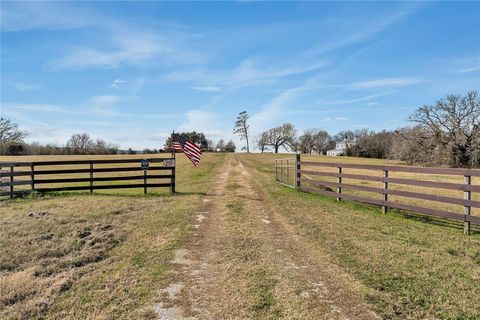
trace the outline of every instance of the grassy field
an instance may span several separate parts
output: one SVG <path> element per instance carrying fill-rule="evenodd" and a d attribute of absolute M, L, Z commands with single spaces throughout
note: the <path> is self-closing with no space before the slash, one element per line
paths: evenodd
<path fill-rule="evenodd" d="M 107 159 L 138 159 L 139 163 L 101 164 L 95 164 L 93 168 L 121 168 L 137 167 L 140 171 L 114 172 L 104 172 L 94 173 L 94 177 L 116 177 L 143 174 L 140 168 L 140 160 L 146 158 L 168 158 L 171 154 L 147 155 L 140 155 L 90 155 L 86 156 L 80 155 L 69 155 L 65 156 L 61 155 L 47 156 L 22 156 L 18 157 L 10 156 L 2 156 L 1 161 L 23 161 L 27 162 L 32 161 L 73 160 L 79 160 L 92 159 L 96 160 Z M 183 172 L 177 175 L 176 181 L 179 185 L 186 186 L 185 191 L 192 190 L 196 190 L 195 186 L 208 172 L 202 171 L 193 175 L 183 174 Z M 35 175 L 35 180 L 46 179 L 85 178 L 89 178 L 89 173 L 78 173 L 74 174 L 61 174 Z M 44 166 L 36 166 L 34 170 L 55 170 L 78 169 L 88 169 L 90 165 L 66 165 Z M 109 194 L 138 195 L 143 194 L 143 188 L 127 189 L 102 190 L 101 194 Z M 76 182 L 78 183 L 35 184 L 35 188 L 46 188 L 72 186 L 88 186 L 90 182 Z M 94 185 L 131 184 L 143 183 L 143 179 L 137 180 L 113 181 L 101 182 L 95 181 Z M 183 155 L 178 155 L 179 166 L 178 170 L 183 170 L 191 164 Z M 158 193 L 165 194 L 169 192 L 169 188 L 149 188 L 149 193 Z M 147 183 L 168 183 L 171 179 L 153 179 L 149 178 Z M 151 174 L 170 174 L 170 171 L 147 171 L 147 176 Z M 15 181 L 30 180 L 30 176 L 15 177 Z M 15 186 L 15 190 L 30 189 L 30 185 Z M 31 167 L 17 167 L 14 171 L 29 171 Z M 150 166 L 161 166 L 163 165 L 154 163 Z M 190 170 L 191 173 L 196 172 Z M 185 179 L 189 180 L 185 183 Z"/>
<path fill-rule="evenodd" d="M 334 198 L 321 196 L 290 189 L 273 182 L 273 159 L 287 157 L 289 155 L 251 155 L 240 155 L 248 168 L 257 174 L 258 183 L 271 201 L 271 205 L 292 223 L 301 237 L 307 242 L 321 250 L 327 250 L 333 262 L 359 280 L 367 287 L 373 290 L 365 294 L 365 298 L 383 319 L 480 319 L 480 310 L 474 302 L 480 299 L 480 236 L 478 232 L 471 236 L 462 235 L 462 224 L 440 225 L 435 220 L 402 214 L 394 210 L 385 215 L 376 207 L 345 201 L 337 203 Z M 381 160 L 321 157 L 323 161 L 335 161 L 377 164 L 386 163 Z M 434 177 L 440 180 L 446 177 Z M 315 157 L 307 156 L 310 160 Z"/>
<path fill-rule="evenodd" d="M 38 319 L 42 318 L 69 319 L 119 319 L 154 318 L 152 303 L 158 290 L 168 279 L 172 266 L 170 262 L 176 249 L 182 246 L 190 233 L 201 196 L 207 191 L 211 181 L 224 159 L 224 154 L 206 154 L 200 167 L 194 170 L 189 160 L 182 156 L 178 157 L 177 178 L 178 194 L 170 195 L 163 189 L 155 190 L 155 194 L 143 196 L 143 190 L 123 190 L 113 195 L 109 192 L 95 192 L 92 197 L 87 193 L 57 194 L 0 202 L 0 319 Z M 41 159 L 71 159 L 79 157 L 41 157 Z M 29 161 L 31 157 L 14 158 Z"/>
<path fill-rule="evenodd" d="M 405 165 L 399 161 L 346 157 L 332 157 L 312 155 L 302 155 L 302 161 L 333 162 L 378 165 Z M 398 202 L 403 204 L 414 205 L 463 214 L 463 206 L 459 205 L 426 200 L 389 195 L 389 201 Z M 464 184 L 463 176 L 442 175 L 399 172 L 389 172 L 389 178 L 397 178 L 455 183 Z M 443 189 L 434 189 L 426 187 L 394 184 L 390 183 L 389 189 L 406 191 L 445 196 L 463 199 L 463 191 Z M 342 193 L 349 194 L 379 200 L 383 200 L 383 195 L 379 194 L 362 191 L 350 190 L 343 187 Z M 380 170 L 365 170 L 344 168 L 342 173 L 366 175 L 382 177 L 384 173 Z M 366 181 L 344 178 L 342 182 L 348 184 L 382 188 L 382 182 Z M 329 172 L 337 172 L 337 168 L 327 167 L 322 167 L 304 166 L 303 170 Z M 320 180 L 328 182 L 336 182 L 336 177 L 331 177 L 309 176 L 314 180 Z M 472 215 L 480 216 L 480 208 L 471 208 Z M 480 193 L 473 192 L 472 195 L 472 200 L 480 201 Z M 472 184 L 476 185 L 480 185 L 480 177 L 472 177 Z M 294 176 L 294 172 L 290 170 L 289 181 L 293 181 Z M 279 158 L 290 157 L 286 154 L 277 156 Z"/>
<path fill-rule="evenodd" d="M 158 291 L 172 281 L 174 267 L 171 262 L 176 250 L 187 246 L 192 235 L 202 197 L 218 178 L 226 154 L 205 154 L 200 167 L 195 169 L 188 160 L 180 154 L 177 164 L 177 194 L 171 196 L 166 189 L 154 189 L 145 197 L 142 189 L 98 191 L 91 195 L 86 192 L 57 193 L 43 196 L 38 195 L 0 202 L 0 319 L 156 319 L 152 306 L 159 297 Z M 480 319 L 480 310 L 475 302 L 480 298 L 480 234 L 478 229 L 470 236 L 463 235 L 462 224 L 392 210 L 384 216 L 378 207 L 344 201 L 337 203 L 334 198 L 315 195 L 284 187 L 274 182 L 273 159 L 292 155 L 254 154 L 236 154 L 237 158 L 255 178 L 256 190 L 260 190 L 264 210 L 271 209 L 306 246 L 321 254 L 332 265 L 362 284 L 361 298 L 383 319 Z M 227 203 L 227 218 L 223 231 L 225 236 L 233 241 L 221 245 L 219 261 L 237 268 L 255 266 L 264 260 L 267 269 L 251 273 L 239 273 L 240 277 L 228 277 L 225 290 L 241 301 L 248 312 L 236 310 L 230 314 L 249 314 L 259 318 L 274 318 L 290 311 L 277 311 L 290 300 L 291 286 L 283 288 L 286 300 L 277 300 L 279 278 L 266 277 L 265 270 L 282 270 L 282 264 L 270 261 L 272 244 L 266 242 L 257 250 L 261 239 L 266 241 L 257 220 L 256 205 L 246 206 L 247 199 L 238 196 Z M 461 212 L 461 207 L 420 200 L 404 200 L 391 198 L 396 201 Z M 322 157 L 321 161 L 336 161 L 375 164 L 393 163 L 384 160 Z M 86 158 L 81 156 L 54 156 L 50 157 L 13 157 L 18 161 Z M 235 168 L 226 189 L 242 191 L 235 182 L 242 174 Z M 437 181 L 463 182 L 454 177 L 430 175 L 429 179 Z M 399 173 L 391 176 L 426 180 L 426 176 Z M 440 190 L 436 194 L 462 197 L 462 193 Z M 426 192 L 432 189 L 408 186 L 408 190 Z M 349 173 L 372 174 L 369 170 L 345 170 Z M 376 186 L 381 183 L 348 181 L 344 182 Z M 318 156 L 302 156 L 306 159 L 320 160 Z M 119 156 L 143 159 L 144 155 L 125 156 Z M 110 155 L 87 158 L 111 158 Z M 254 251 L 256 259 L 249 259 Z M 308 315 L 308 308 L 300 310 Z M 478 193 L 472 199 L 480 200 Z M 299 283 L 295 277 L 290 283 Z M 472 183 L 480 183 L 477 177 Z"/>

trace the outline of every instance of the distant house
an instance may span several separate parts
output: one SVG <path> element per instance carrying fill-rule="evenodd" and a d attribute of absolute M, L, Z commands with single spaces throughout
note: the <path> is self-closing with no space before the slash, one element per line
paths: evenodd
<path fill-rule="evenodd" d="M 356 143 L 352 142 L 354 143 L 349 143 L 345 141 L 343 142 L 337 142 L 336 145 L 335 149 L 329 150 L 327 152 L 327 156 L 341 156 L 346 155 L 347 148 Z"/>

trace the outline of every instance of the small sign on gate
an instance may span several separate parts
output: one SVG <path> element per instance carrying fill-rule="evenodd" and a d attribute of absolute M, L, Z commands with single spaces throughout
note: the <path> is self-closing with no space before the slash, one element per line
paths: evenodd
<path fill-rule="evenodd" d="M 173 159 L 167 159 L 163 160 L 164 167 L 175 167 L 175 160 Z"/>
<path fill-rule="evenodd" d="M 143 159 L 142 161 L 141 159 L 141 164 L 142 170 L 146 171 L 147 170 L 149 169 L 149 161 L 147 159 Z"/>

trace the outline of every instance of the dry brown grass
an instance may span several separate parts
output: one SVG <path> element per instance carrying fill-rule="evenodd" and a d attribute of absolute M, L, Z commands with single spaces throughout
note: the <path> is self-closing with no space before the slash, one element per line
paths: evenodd
<path fill-rule="evenodd" d="M 146 158 L 162 158 L 171 157 L 171 154 L 156 154 L 146 155 L 136 154 L 134 155 L 66 155 L 32 156 L 2 156 L 0 161 L 23 161 L 27 162 L 34 161 L 73 160 L 86 160 L 93 159 L 97 160 L 106 159 L 138 159 L 139 163 L 111 164 L 95 164 L 94 168 L 102 168 L 109 167 L 113 168 L 124 167 L 136 167 L 140 169 L 140 160 Z M 197 190 L 193 187 L 210 172 L 201 168 L 198 170 L 193 170 L 192 166 L 188 159 L 182 154 L 177 154 L 177 158 L 178 170 L 176 178 L 176 183 L 185 191 Z M 35 180 L 46 179 L 79 178 L 88 178 L 90 173 L 78 173 L 74 174 L 59 174 L 35 175 Z M 143 194 L 143 188 L 138 188 L 134 189 L 118 189 L 97 191 L 96 193 L 107 194 L 138 195 Z M 90 165 L 56 165 L 54 166 L 36 166 L 35 170 L 54 170 L 77 169 L 87 169 Z M 141 170 L 132 172 L 116 172 L 94 173 L 94 177 L 114 177 L 134 175 L 139 175 L 143 174 Z M 35 184 L 36 188 L 75 186 L 89 186 L 88 182 L 75 183 Z M 105 182 L 95 182 L 95 185 L 120 184 L 134 184 L 143 183 L 143 178 L 136 180 L 117 181 Z M 165 194 L 169 192 L 169 188 L 149 188 L 148 192 Z M 148 183 L 163 183 L 170 182 L 170 179 L 148 179 Z M 147 171 L 147 176 L 150 174 L 170 174 L 170 171 Z M 205 153 L 203 161 L 209 162 L 215 154 Z M 15 186 L 15 190 L 21 190 L 30 189 L 30 185 L 25 185 L 21 186 Z M 15 177 L 15 181 L 30 180 L 30 176 Z M 17 167 L 14 171 L 29 171 L 31 167 Z M 190 188 L 188 190 L 184 187 Z"/>
<path fill-rule="evenodd" d="M 302 155 L 302 161 L 311 161 L 337 163 L 372 164 L 375 165 L 405 165 L 400 161 L 346 157 L 333 157 L 313 155 Z M 449 211 L 463 214 L 463 206 L 420 199 L 409 198 L 390 195 L 388 200 L 390 201 L 436 209 Z M 395 178 L 441 182 L 456 183 L 464 184 L 463 176 L 396 172 L 390 172 L 388 177 Z M 389 184 L 390 189 L 407 191 L 444 196 L 453 197 L 463 199 L 463 191 L 431 188 L 427 187 L 393 184 Z M 365 170 L 344 168 L 342 173 L 347 173 L 382 177 L 384 173 L 380 170 Z M 367 198 L 382 200 L 382 194 L 351 190 L 344 188 L 342 192 Z M 365 181 L 344 178 L 342 183 L 382 188 L 382 182 Z M 311 171 L 336 172 L 337 168 L 305 166 L 303 169 Z M 330 177 L 310 176 L 312 179 L 330 182 L 336 182 L 336 177 Z M 269 159 L 280 158 L 289 157 L 284 154 L 275 156 L 267 155 L 263 159 Z M 480 193 L 473 192 L 472 195 L 472 200 L 480 201 Z M 480 177 L 472 177 L 472 184 L 480 185 Z M 472 208 L 472 215 L 480 216 L 480 208 Z M 290 179 L 293 180 L 293 172 Z"/>
<path fill-rule="evenodd" d="M 97 192 L 93 195 L 72 193 L 3 201 L 1 203 L 0 224 L 2 231 L 0 235 L 0 319 L 39 319 L 50 318 L 77 319 L 148 318 L 152 316 L 152 302 L 172 267 L 170 262 L 176 249 L 182 245 L 190 232 L 195 218 L 194 212 L 225 155 L 219 154 L 206 154 L 199 169 L 193 169 L 187 159 L 180 158 L 178 162 L 178 195 L 163 194 L 139 195 L 134 191 L 113 195 Z"/>
<path fill-rule="evenodd" d="M 454 223 L 447 225 L 435 219 L 422 218 L 393 211 L 384 216 L 377 207 L 345 201 L 337 203 L 334 198 L 301 192 L 275 184 L 273 177 L 273 159 L 284 155 L 238 155 L 240 159 L 256 174 L 258 183 L 269 196 L 271 203 L 293 226 L 303 241 L 329 254 L 330 258 L 371 290 L 364 297 L 379 315 L 385 319 L 480 319 L 480 311 L 472 301 L 480 299 L 480 236 L 477 232 L 471 236 L 464 236 L 461 223 Z M 385 163 L 380 160 L 337 158 L 329 158 L 333 161 L 351 161 L 367 163 Z"/>
<path fill-rule="evenodd" d="M 183 264 L 174 280 L 176 284 L 185 284 L 181 298 L 167 300 L 174 305 L 190 311 L 184 315 L 192 315 L 199 319 L 366 319 L 375 318 L 358 296 L 359 287 L 358 282 L 344 274 L 337 266 L 329 263 L 323 255 L 306 247 L 298 240 L 295 232 L 288 228 L 272 208 L 266 204 L 261 186 L 254 186 L 248 170 L 231 156 L 227 161 L 227 168 L 214 185 L 202 210 L 206 214 L 206 219 L 193 238 L 189 248 L 187 267 Z"/>

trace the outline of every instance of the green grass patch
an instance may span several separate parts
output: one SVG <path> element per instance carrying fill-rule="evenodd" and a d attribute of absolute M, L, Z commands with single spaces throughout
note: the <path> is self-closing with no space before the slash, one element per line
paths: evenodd
<path fill-rule="evenodd" d="M 303 239 L 323 252 L 327 253 L 332 261 L 351 274 L 369 289 L 365 292 L 365 298 L 374 310 L 384 319 L 480 319 L 480 310 L 472 301 L 480 300 L 480 268 L 478 262 L 480 247 L 480 236 L 477 232 L 470 236 L 464 236 L 461 223 L 393 210 L 383 215 L 379 207 L 348 201 L 337 202 L 334 197 L 326 197 L 290 189 L 275 183 L 269 169 L 272 165 L 274 155 L 258 157 L 251 155 L 240 155 L 246 165 L 256 172 L 257 182 L 268 196 L 271 205 L 289 220 Z"/>

